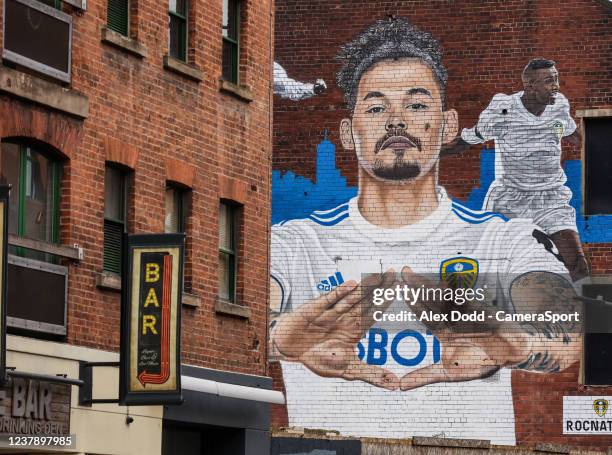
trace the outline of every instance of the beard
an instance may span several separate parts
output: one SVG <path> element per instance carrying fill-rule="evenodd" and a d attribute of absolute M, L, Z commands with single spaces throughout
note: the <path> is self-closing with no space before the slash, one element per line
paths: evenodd
<path fill-rule="evenodd" d="M 405 161 L 402 156 L 397 156 L 392 165 L 385 165 L 382 160 L 375 160 L 373 164 L 372 171 L 373 174 L 378 177 L 385 180 L 400 181 L 412 180 L 419 176 L 421 172 L 420 165 L 414 162 Z"/>

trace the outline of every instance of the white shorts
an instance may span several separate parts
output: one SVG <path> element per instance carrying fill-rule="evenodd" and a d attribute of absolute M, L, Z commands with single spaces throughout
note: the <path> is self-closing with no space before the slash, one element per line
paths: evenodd
<path fill-rule="evenodd" d="M 534 223 L 542 228 L 546 234 L 550 235 L 565 229 L 577 231 L 575 210 L 569 203 L 572 196 L 571 190 L 563 184 L 552 189 L 533 191 L 527 191 L 505 186 L 501 183 L 494 181 L 487 192 L 483 205 L 484 210 L 501 213 L 509 218 L 527 218 L 532 219 Z"/>

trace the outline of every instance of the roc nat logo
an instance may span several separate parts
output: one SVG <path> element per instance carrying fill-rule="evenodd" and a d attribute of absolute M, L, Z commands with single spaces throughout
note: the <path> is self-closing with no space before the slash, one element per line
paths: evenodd
<path fill-rule="evenodd" d="M 553 131 L 556 136 L 558 141 L 560 141 L 563 135 L 565 129 L 563 123 L 559 121 L 555 121 L 552 126 Z"/>
<path fill-rule="evenodd" d="M 449 287 L 454 289 L 463 288 L 473 288 L 477 281 L 479 270 L 479 265 L 477 260 L 465 257 L 457 257 L 444 260 L 440 266 L 440 276 L 441 280 L 446 282 Z"/>
<path fill-rule="evenodd" d="M 593 408 L 596 414 L 601 417 L 605 417 L 606 414 L 608 409 L 608 400 L 602 399 L 595 399 L 593 403 Z"/>
<path fill-rule="evenodd" d="M 321 280 L 317 285 L 317 290 L 324 292 L 328 292 L 344 283 L 343 275 L 339 272 L 337 272 L 333 275 L 331 275 L 325 279 Z"/>

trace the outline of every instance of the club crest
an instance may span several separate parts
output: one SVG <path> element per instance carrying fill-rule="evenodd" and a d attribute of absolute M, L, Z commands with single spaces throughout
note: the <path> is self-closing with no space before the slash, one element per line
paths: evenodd
<path fill-rule="evenodd" d="M 440 266 L 440 279 L 445 282 L 450 287 L 454 289 L 461 288 L 473 288 L 478 278 L 479 268 L 478 261 L 474 259 L 465 257 L 457 257 L 444 260 Z"/>
<path fill-rule="evenodd" d="M 563 135 L 565 129 L 563 123 L 560 121 L 555 121 L 552 126 L 553 131 L 558 141 L 560 141 Z"/>
<path fill-rule="evenodd" d="M 605 416 L 608 409 L 608 400 L 602 399 L 595 399 L 593 403 L 593 408 L 595 412 L 598 416 L 603 417 Z"/>

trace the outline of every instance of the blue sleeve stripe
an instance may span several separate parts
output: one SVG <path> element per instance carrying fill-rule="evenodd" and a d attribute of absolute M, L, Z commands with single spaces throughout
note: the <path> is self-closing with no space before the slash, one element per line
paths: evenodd
<path fill-rule="evenodd" d="M 335 225 L 339 223 L 348 217 L 349 215 L 348 211 L 347 211 L 336 217 L 335 219 L 331 220 L 321 220 L 316 218 L 311 215 L 309 219 L 318 224 L 324 226 L 331 226 Z"/>
<path fill-rule="evenodd" d="M 324 218 L 331 218 L 344 211 L 348 210 L 348 204 L 344 204 L 342 205 L 337 207 L 329 210 L 323 211 L 315 211 L 311 214 L 323 219 Z"/>
<path fill-rule="evenodd" d="M 480 224 L 491 220 L 497 218 L 502 219 L 504 222 L 509 220 L 501 214 L 493 213 L 492 212 L 490 216 L 477 218 L 473 217 L 469 217 L 469 215 L 466 215 L 453 208 L 453 213 L 458 216 L 462 220 L 472 224 Z"/>
<path fill-rule="evenodd" d="M 492 216 L 496 216 L 499 217 L 505 221 L 508 221 L 508 218 L 501 214 L 497 212 L 483 211 L 475 211 L 464 206 L 454 201 L 453 201 L 452 205 L 453 209 L 463 213 L 464 215 L 475 218 L 488 218 Z"/>

